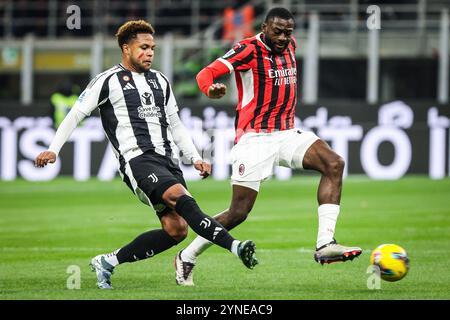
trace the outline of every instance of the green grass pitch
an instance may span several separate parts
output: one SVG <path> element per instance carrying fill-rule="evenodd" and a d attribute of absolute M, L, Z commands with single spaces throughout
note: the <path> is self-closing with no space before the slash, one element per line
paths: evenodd
<path fill-rule="evenodd" d="M 396 181 L 373 181 L 363 177 L 348 177 L 344 183 L 341 210 L 335 237 L 343 244 L 361 246 L 364 251 L 360 258 L 348 262 L 321 266 L 312 259 L 317 227 L 316 199 L 315 195 L 319 177 L 303 175 L 288 181 L 269 181 L 263 184 L 258 200 L 248 220 L 231 233 L 239 239 L 251 239 L 255 241 L 260 264 L 253 270 L 247 270 L 235 256 L 219 247 L 213 247 L 200 257 L 194 273 L 195 287 L 177 287 L 174 279 L 173 256 L 193 238 L 195 234 L 190 230 L 189 237 L 183 243 L 153 258 L 119 266 L 112 277 L 114 290 L 102 291 L 96 288 L 95 274 L 90 271 L 88 264 L 92 256 L 111 251 L 130 241 L 141 232 L 159 227 L 159 222 L 152 210 L 138 201 L 121 181 L 101 182 L 94 180 L 79 183 L 65 177 L 47 183 L 32 183 L 23 181 L 0 182 L 0 299 L 171 299 L 178 300 L 201 299 L 430 299 L 450 299 L 450 179 L 435 181 L 422 177 L 409 177 Z M 405 247 L 412 262 L 410 272 L 403 280 L 394 283 L 382 282 L 380 290 L 368 290 L 367 285 L 370 250 L 383 243 L 395 243 Z M 205 180 L 189 183 L 191 192 L 205 212 L 212 215 L 226 208 L 229 203 L 231 189 L 228 181 Z M 81 286 L 79 290 L 69 290 L 66 285 L 69 274 L 66 269 L 73 264 L 80 267 Z"/>

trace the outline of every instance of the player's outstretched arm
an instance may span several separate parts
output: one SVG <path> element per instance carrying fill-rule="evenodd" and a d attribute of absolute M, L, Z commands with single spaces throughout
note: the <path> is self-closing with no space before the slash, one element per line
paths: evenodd
<path fill-rule="evenodd" d="M 64 119 L 58 128 L 50 146 L 47 151 L 42 152 L 35 158 L 35 167 L 43 167 L 49 163 L 54 163 L 62 147 L 68 139 L 79 123 L 95 109 L 100 105 L 106 102 L 108 98 L 104 98 L 101 102 L 99 97 L 105 80 L 111 73 L 104 72 L 93 79 L 88 85 Z"/>
<path fill-rule="evenodd" d="M 54 163 L 60 150 L 71 134 L 80 122 L 84 119 L 86 115 L 75 108 L 72 108 L 58 128 L 54 138 L 48 150 L 38 154 L 35 160 L 35 167 L 43 167 L 50 163 Z"/>

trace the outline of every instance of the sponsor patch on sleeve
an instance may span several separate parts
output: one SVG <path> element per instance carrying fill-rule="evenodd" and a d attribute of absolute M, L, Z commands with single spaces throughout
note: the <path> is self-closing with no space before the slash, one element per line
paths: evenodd
<path fill-rule="evenodd" d="M 234 49 L 230 49 L 226 54 L 221 57 L 225 59 L 227 58 L 234 54 L 235 52 L 235 50 Z"/>

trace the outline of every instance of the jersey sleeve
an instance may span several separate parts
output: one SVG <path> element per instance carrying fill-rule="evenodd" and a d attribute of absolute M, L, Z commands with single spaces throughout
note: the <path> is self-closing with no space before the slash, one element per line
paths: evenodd
<path fill-rule="evenodd" d="M 217 59 L 199 72 L 196 77 L 197 84 L 202 92 L 207 96 L 209 87 L 213 84 L 214 80 L 228 73 L 232 73 L 234 71 L 243 71 L 251 69 L 251 62 L 254 56 L 254 45 L 247 45 L 238 43 L 229 51 L 223 56 Z"/>
<path fill-rule="evenodd" d="M 108 84 L 104 82 L 110 78 L 103 74 L 101 74 L 92 79 L 91 81 L 83 92 L 81 93 L 73 107 L 75 109 L 79 111 L 88 116 L 99 106 L 103 104 L 108 98 L 108 96 L 105 96 L 105 89 L 104 85 Z"/>
<path fill-rule="evenodd" d="M 227 66 L 230 71 L 230 73 L 234 71 L 245 71 L 251 69 L 251 62 L 254 57 L 254 46 L 251 44 L 245 44 L 237 43 L 233 48 L 228 51 L 225 55 L 217 59 L 219 61 L 223 63 Z"/>
<path fill-rule="evenodd" d="M 209 88 L 213 83 L 215 79 L 229 73 L 230 71 L 226 65 L 218 60 L 216 60 L 204 68 L 197 74 L 196 79 L 198 85 L 201 91 L 208 97 L 208 92 Z"/>
<path fill-rule="evenodd" d="M 189 132 L 183 124 L 180 119 L 177 113 L 175 113 L 169 116 L 170 128 L 173 138 L 175 143 L 182 152 L 184 157 L 192 164 L 199 160 L 201 161 L 202 159 L 197 150 L 194 144 Z"/>
<path fill-rule="evenodd" d="M 84 119 L 86 115 L 82 112 L 76 109 L 72 108 L 71 109 L 58 128 L 54 137 L 48 149 L 48 150 L 53 152 L 58 155 L 62 147 L 68 139 L 79 123 Z"/>

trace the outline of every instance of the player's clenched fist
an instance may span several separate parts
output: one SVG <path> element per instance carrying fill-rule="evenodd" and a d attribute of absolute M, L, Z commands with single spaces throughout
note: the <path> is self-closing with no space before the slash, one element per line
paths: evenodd
<path fill-rule="evenodd" d="M 35 166 L 38 167 L 43 167 L 49 163 L 54 163 L 56 160 L 56 155 L 54 152 L 50 151 L 45 151 L 43 152 L 42 152 L 36 157 L 35 162 Z"/>
<path fill-rule="evenodd" d="M 209 98 L 218 99 L 223 97 L 226 93 L 226 85 L 222 83 L 215 83 L 210 86 L 208 90 L 208 96 Z"/>

